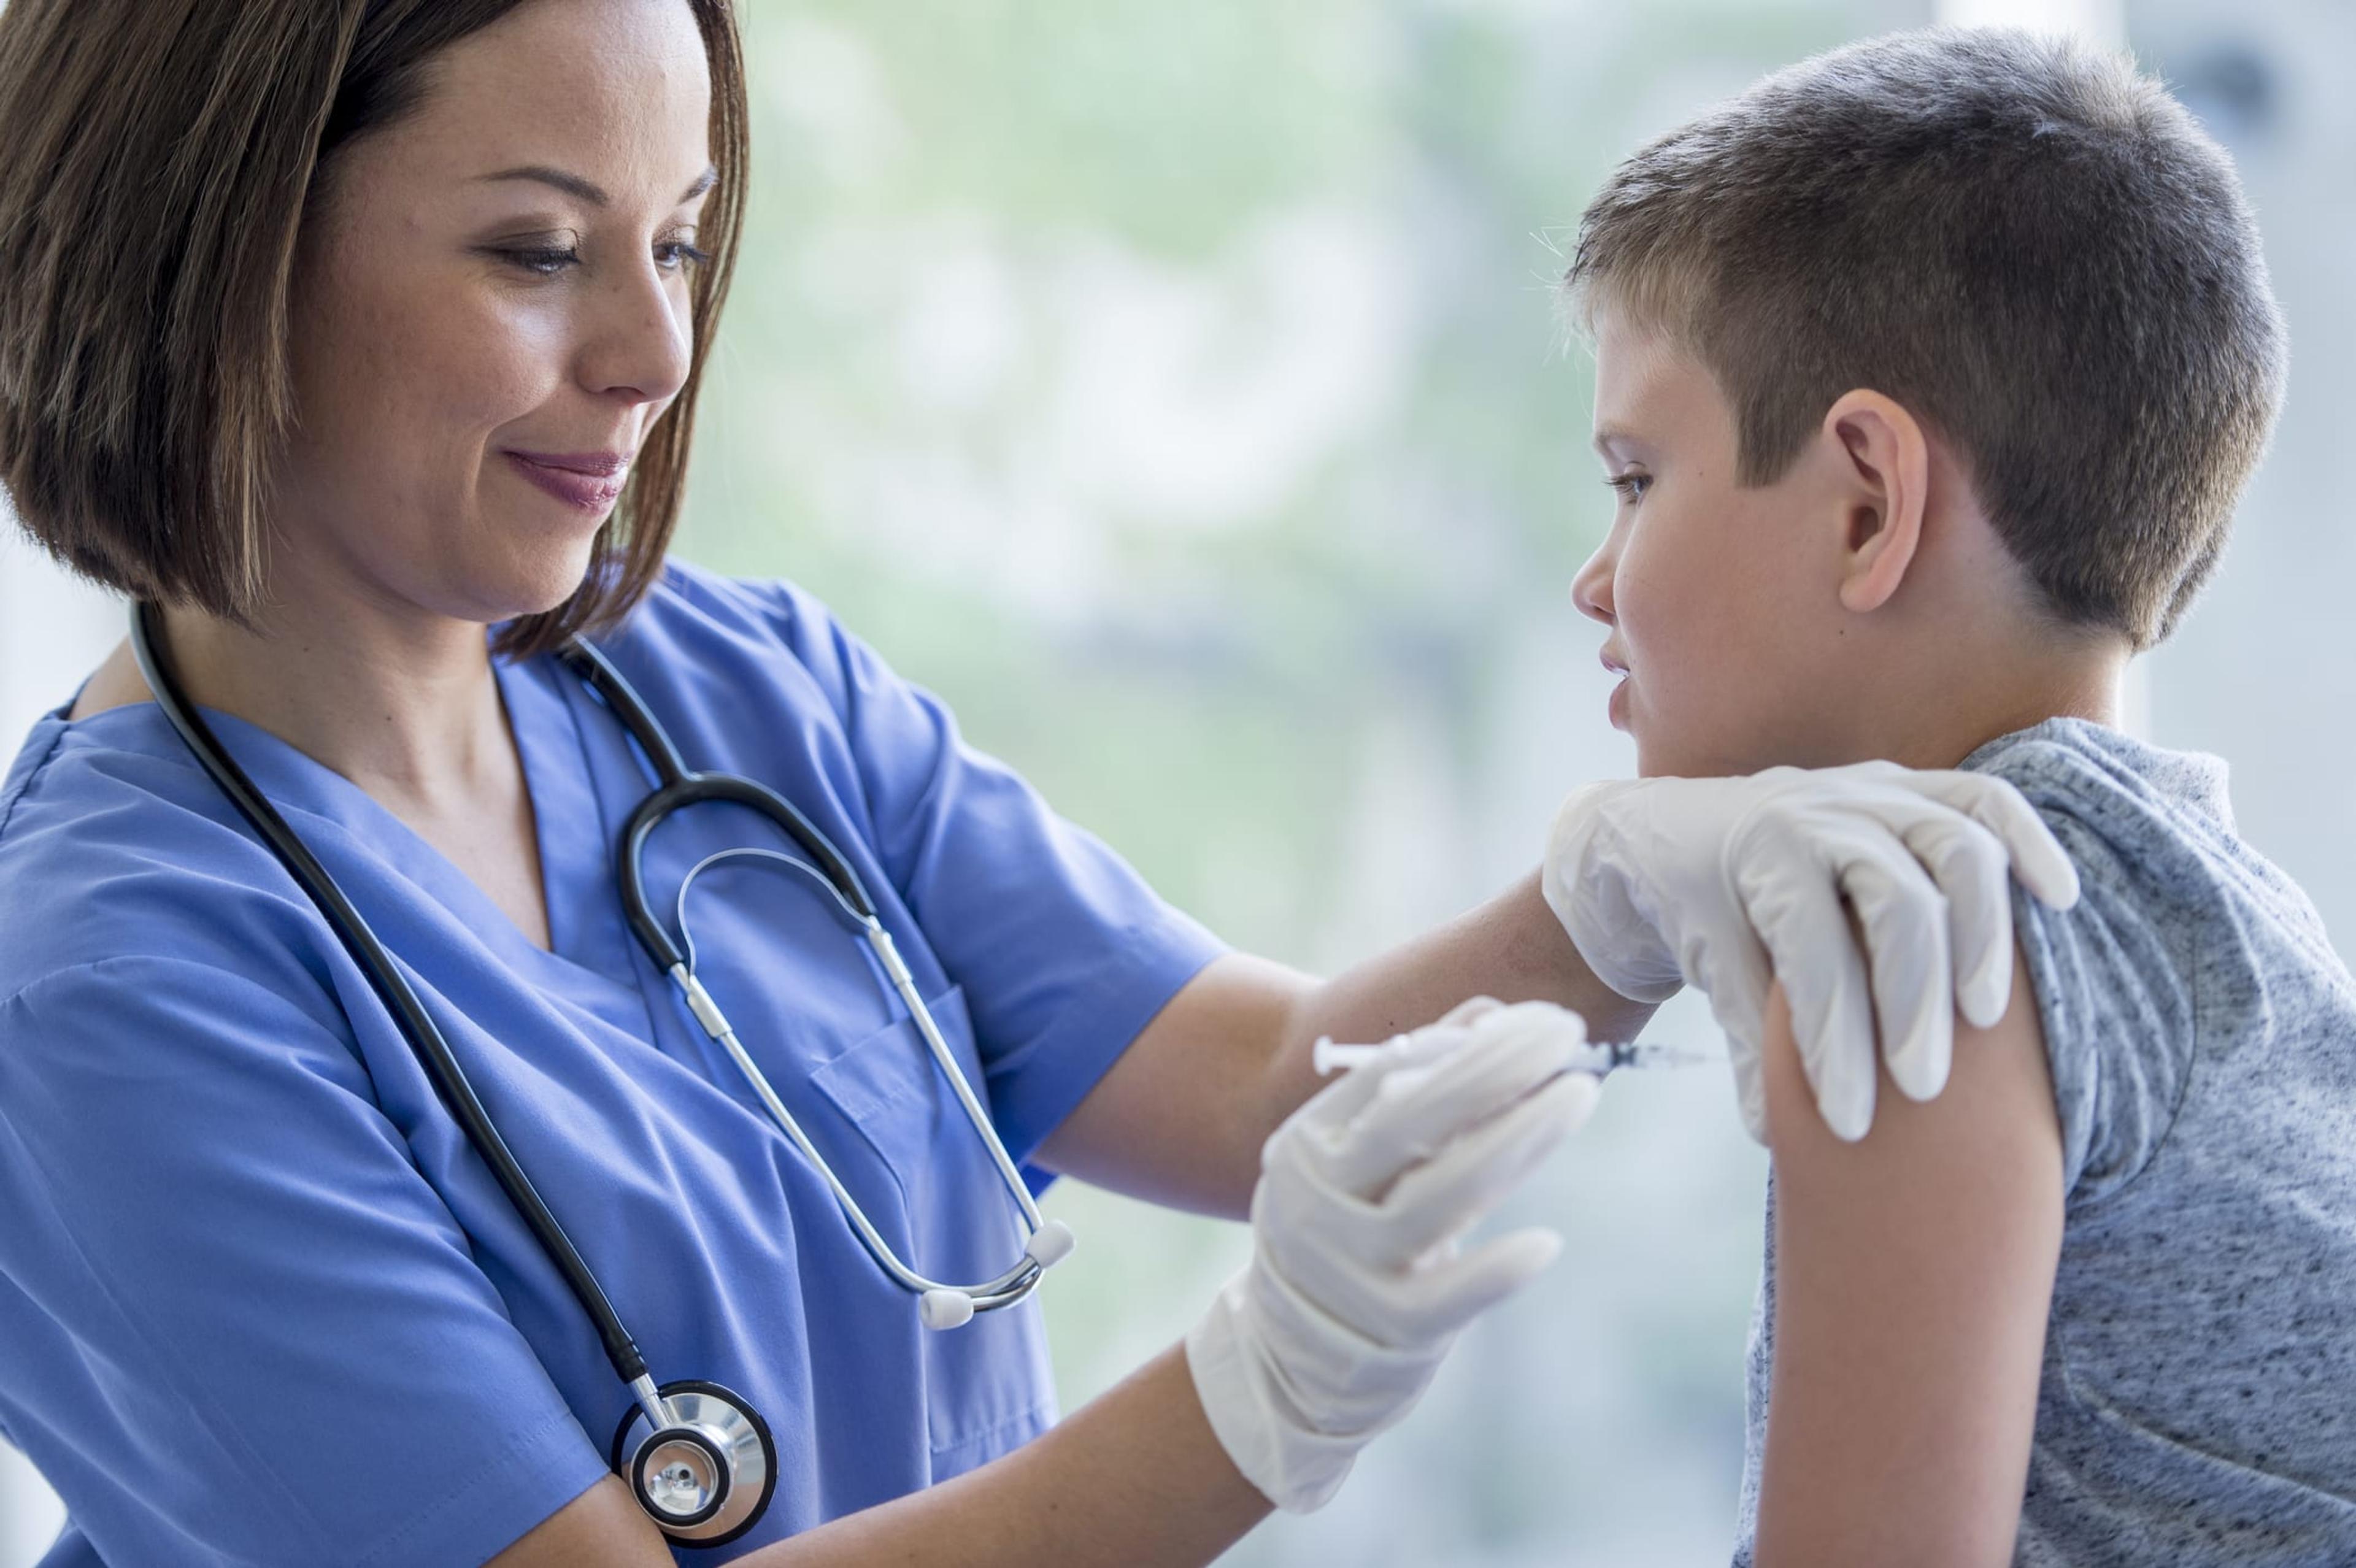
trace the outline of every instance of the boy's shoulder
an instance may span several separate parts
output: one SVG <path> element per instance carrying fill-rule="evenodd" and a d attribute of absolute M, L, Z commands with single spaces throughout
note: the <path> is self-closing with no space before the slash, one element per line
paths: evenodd
<path fill-rule="evenodd" d="M 2214 756 L 2168 750 L 2082 719 L 2055 719 L 1987 743 L 1962 765 L 2011 782 L 2038 811 L 2077 868 L 2083 894 L 2072 909 L 2056 912 L 2016 892 L 2016 927 L 2046 1040 L 2073 1201 L 2104 1196 L 2141 1173 L 2171 1134 L 2191 1081 L 2194 1061 L 2265 1052 L 2270 1033 L 2292 1017 L 2349 1005 L 2350 983 L 2305 892 L 2238 835 L 2227 795 L 2227 764 Z"/>
<path fill-rule="evenodd" d="M 2053 718 L 1986 743 L 1964 761 L 1962 768 L 2003 778 L 2030 802 L 2074 862 L 2087 893 L 2083 906 L 2090 918 L 2122 912 L 2122 904 L 2142 909 L 2153 921 L 2202 922 L 2222 915 L 2221 904 L 2234 904 L 2286 927 L 2286 933 L 2329 955 L 2319 917 L 2298 885 L 2240 836 L 2230 802 L 2228 763 L 2215 755 L 2167 749 L 2088 720 Z"/>
<path fill-rule="evenodd" d="M 2077 718 L 2057 717 L 1984 743 L 1962 763 L 1962 769 L 1997 775 L 2012 784 L 2053 825 L 2055 818 L 2130 839 L 2153 834 L 2203 842 L 2217 835 L 2238 843 L 2228 795 L 2229 769 L 2222 759 L 2203 753 L 2171 751 L 2149 744 L 2107 726 Z"/>

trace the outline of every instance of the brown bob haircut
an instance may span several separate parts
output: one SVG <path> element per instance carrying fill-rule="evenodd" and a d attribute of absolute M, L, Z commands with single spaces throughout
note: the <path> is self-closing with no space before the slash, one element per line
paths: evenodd
<path fill-rule="evenodd" d="M 423 100 L 434 55 L 517 9 L 525 0 L 7 0 L 0 8 L 0 479 L 30 535 L 66 565 L 119 592 L 199 609 L 250 627 L 264 602 L 269 466 L 294 418 L 286 343 L 297 236 L 344 148 L 408 114 Z M 732 0 L 688 0 L 705 41 L 712 90 L 711 137 L 719 182 L 707 202 L 698 240 L 713 260 L 693 281 L 693 373 L 651 432 L 581 586 L 562 605 L 505 626 L 498 651 L 524 656 L 620 622 L 658 577 L 682 506 L 697 394 L 741 238 L 749 136 L 742 47 Z"/>
<path fill-rule="evenodd" d="M 2167 91 L 2123 58 L 2017 31 L 1941 28 L 1871 39 L 1768 76 L 1740 96 L 1647 145 L 1619 167 L 1584 214 L 1567 283 L 1583 323 L 1601 307 L 1667 336 L 1709 369 L 1736 416 L 1740 483 L 1767 485 L 1784 474 L 1842 393 L 1864 387 L 1893 397 L 1954 445 L 1994 526 L 2062 623 L 2117 632 L 2142 648 L 2167 635 L 2217 561 L 2238 496 L 2265 446 L 2283 393 L 2286 347 L 2254 224 L 2230 159 Z"/>

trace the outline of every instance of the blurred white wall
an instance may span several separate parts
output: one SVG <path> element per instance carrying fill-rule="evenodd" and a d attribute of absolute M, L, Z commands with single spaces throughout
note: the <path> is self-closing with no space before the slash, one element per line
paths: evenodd
<path fill-rule="evenodd" d="M 0 752 L 12 757 L 31 722 L 40 713 L 64 701 L 123 635 L 123 613 L 118 600 L 65 571 L 31 545 L 0 499 Z"/>
<path fill-rule="evenodd" d="M 13 1568 L 36 1563 L 64 1524 L 64 1509 L 31 1466 L 15 1450 L 0 1445 L 0 1563 Z"/>
<path fill-rule="evenodd" d="M 2037 30 L 2074 33 L 2107 47 L 2115 47 L 2126 41 L 2126 0 L 1938 0 L 1935 9 L 1939 21 L 1963 26 L 2025 27 Z"/>
<path fill-rule="evenodd" d="M 2332 0 L 2136 0 L 2128 16 L 2133 45 L 2231 150 L 2258 217 L 2275 287 L 2289 325 L 2290 370 L 2286 401 L 2271 452 L 2254 478 L 2216 579 L 2173 639 L 2152 654 L 2152 735 L 2159 743 L 2215 752 L 2232 763 L 2232 796 L 2242 832 L 2307 889 L 2344 957 L 2356 933 L 2356 534 L 2351 533 L 2346 433 L 2356 421 L 2356 381 L 2348 349 L 2356 340 L 2356 294 L 2348 263 L 2356 228 L 2356 7 Z"/>

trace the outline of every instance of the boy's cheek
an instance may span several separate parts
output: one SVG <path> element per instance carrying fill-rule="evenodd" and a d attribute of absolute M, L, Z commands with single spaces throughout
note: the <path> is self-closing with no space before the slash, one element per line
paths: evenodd
<path fill-rule="evenodd" d="M 1690 597 L 1638 628 L 1629 627 L 1633 673 L 1626 699 L 1629 733 L 1637 741 L 1639 772 L 1651 775 L 1706 776 L 1749 773 L 1781 760 L 1779 715 L 1789 716 L 1793 696 L 1776 627 L 1758 624 L 1745 613 L 1761 607 L 1737 591 L 1696 587 L 1688 589 Z"/>
<path fill-rule="evenodd" d="M 1740 659 L 1723 656 L 1707 632 L 1697 632 L 1694 641 L 1653 662 L 1649 674 L 1641 667 L 1630 684 L 1627 701 L 1629 731 L 1637 743 L 1639 772 L 1646 775 L 1708 776 L 1751 771 L 1744 763 L 1744 738 L 1754 712 Z"/>
<path fill-rule="evenodd" d="M 1706 728 L 1712 690 L 1723 683 L 1726 662 L 1707 613 L 1707 584 L 1666 571 L 1655 551 L 1655 559 L 1626 560 L 1620 576 L 1619 628 L 1629 655 L 1631 673 L 1619 699 L 1620 715 L 1637 746 L 1639 773 L 1648 775 L 1690 775 L 1697 771 L 1692 733 Z"/>

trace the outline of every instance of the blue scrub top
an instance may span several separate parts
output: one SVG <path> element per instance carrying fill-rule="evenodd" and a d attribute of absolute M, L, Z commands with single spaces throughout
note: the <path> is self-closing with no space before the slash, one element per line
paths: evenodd
<path fill-rule="evenodd" d="M 0 790 L 0 1424 L 64 1497 L 72 1520 L 48 1563 L 456 1564 L 484 1562 L 598 1480 L 627 1400 L 584 1314 L 434 1092 L 388 1014 L 310 902 L 199 769 L 152 702 L 64 721 L 64 707 L 38 720 Z M 638 948 L 620 914 L 612 863 L 616 833 L 650 779 L 618 721 L 552 657 L 495 665 L 535 810 L 554 951 L 541 950 L 465 875 L 353 784 L 255 726 L 207 709 L 215 731 L 344 888 L 433 1011 L 512 1148 L 601 1279 L 659 1380 L 712 1379 L 747 1395 L 775 1432 L 781 1474 L 765 1522 L 729 1547 L 678 1554 L 713 1563 L 969 1469 L 1023 1444 L 1055 1416 L 1036 1302 L 934 1334 L 858 1244 L 830 1197 Z M 762 778 L 804 809 L 855 864 L 1013 1155 L 1026 1157 L 1220 944 L 1001 765 L 961 745 L 950 717 L 789 584 L 723 579 L 677 561 L 606 649 L 694 765 Z M 701 974 L 746 1045 L 889 1241 L 922 1272 L 956 1281 L 994 1276 L 1020 1251 L 1013 1206 L 913 1027 L 818 889 L 773 863 L 737 860 L 703 873 L 688 904 Z M 649 847 L 649 893 L 667 916 L 682 871 L 714 848 L 787 840 L 744 807 L 715 803 L 672 818 Z"/>

